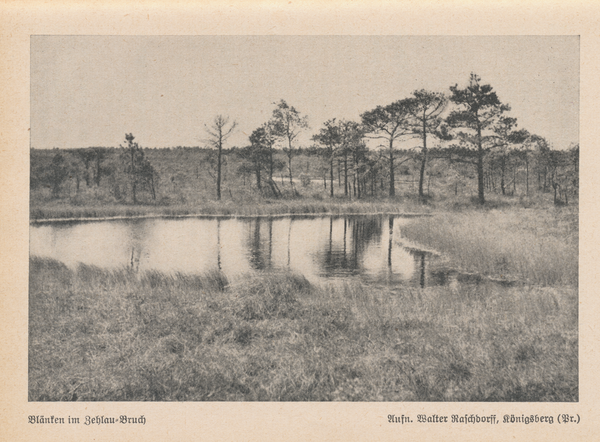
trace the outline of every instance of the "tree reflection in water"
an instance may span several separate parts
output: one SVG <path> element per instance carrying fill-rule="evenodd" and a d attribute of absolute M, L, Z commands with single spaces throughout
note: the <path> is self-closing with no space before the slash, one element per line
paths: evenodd
<path fill-rule="evenodd" d="M 431 259 L 427 253 L 407 249 L 401 245 L 401 227 L 408 222 L 419 222 L 395 216 L 383 215 L 303 216 L 279 217 L 189 219 L 181 220 L 165 219 L 47 225 L 31 227 L 30 248 L 32 255 L 57 259 L 72 267 L 81 263 L 106 268 L 130 267 L 137 271 L 154 270 L 167 273 L 184 273 L 201 274 L 215 270 L 223 271 L 229 279 L 242 278 L 250 272 L 289 269 L 305 276 L 310 280 L 339 279 L 357 277 L 370 283 L 403 284 L 424 287 L 428 284 L 444 284 L 443 278 L 428 273 Z"/>
<path fill-rule="evenodd" d="M 288 268 L 306 274 L 314 273 L 321 277 L 342 277 L 369 273 L 382 276 L 391 282 L 398 281 L 398 272 L 403 273 L 402 280 L 420 270 L 421 274 L 416 282 L 424 287 L 426 258 L 424 254 L 410 256 L 408 252 L 395 242 L 399 232 L 395 232 L 395 216 L 334 216 L 319 220 L 300 217 L 286 219 L 256 218 L 247 221 L 247 234 L 245 244 L 250 265 L 253 269 L 262 271 L 280 268 Z M 307 260 L 305 254 L 314 268 L 302 268 Z M 376 262 L 379 251 L 383 253 L 383 261 Z M 278 235 L 274 235 L 273 223 L 279 224 L 277 231 Z M 384 224 L 388 228 L 384 239 Z M 370 267 L 364 261 L 373 261 Z M 319 226 L 325 227 L 324 233 Z"/>

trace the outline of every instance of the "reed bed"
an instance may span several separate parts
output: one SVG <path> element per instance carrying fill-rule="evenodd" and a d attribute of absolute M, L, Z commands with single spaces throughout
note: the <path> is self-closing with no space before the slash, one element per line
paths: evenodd
<path fill-rule="evenodd" d="M 488 285 L 447 288 L 375 288 L 356 283 L 314 285 L 301 276 L 284 272 L 250 276 L 242 283 L 229 281 L 218 271 L 204 276 L 168 275 L 155 272 L 137 273 L 127 269 L 108 271 L 84 265 L 71 270 L 55 260 L 30 258 L 29 401 L 514 401 L 578 401 L 578 375 L 577 292 L 576 287 L 500 287 Z"/>
<path fill-rule="evenodd" d="M 433 249 L 447 256 L 452 265 L 458 266 L 464 270 L 500 278 L 514 278 L 534 284 L 547 285 L 578 285 L 578 225 L 577 213 L 570 210 L 551 209 L 545 210 L 513 210 L 507 211 L 498 210 L 484 211 L 471 211 L 463 213 L 446 213 L 430 218 L 424 218 L 403 228 L 402 235 L 412 241 Z"/>

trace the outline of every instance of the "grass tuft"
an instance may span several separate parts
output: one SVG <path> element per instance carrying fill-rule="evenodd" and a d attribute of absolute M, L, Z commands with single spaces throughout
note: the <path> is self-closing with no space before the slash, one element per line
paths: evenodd
<path fill-rule="evenodd" d="M 578 285 L 578 229 L 576 217 L 572 217 L 570 212 L 527 210 L 506 212 L 493 210 L 484 212 L 452 213 L 421 220 L 417 223 L 412 223 L 403 228 L 402 235 L 410 240 L 436 250 L 447 256 L 452 265 L 457 265 L 464 270 L 502 279 L 514 278 L 535 284 L 548 285 L 564 284 L 569 285 Z"/>
<path fill-rule="evenodd" d="M 377 401 L 578 401 L 578 376 L 577 289 L 573 287 L 521 287 L 479 286 L 452 288 L 376 288 L 357 283 L 314 285 L 301 276 L 284 272 L 254 275 L 240 283 L 228 283 L 219 272 L 203 276 L 165 275 L 153 271 L 140 274 L 125 270 L 106 271 L 84 265 L 72 270 L 55 261 L 32 257 L 30 263 L 29 400 L 34 401 Z"/>

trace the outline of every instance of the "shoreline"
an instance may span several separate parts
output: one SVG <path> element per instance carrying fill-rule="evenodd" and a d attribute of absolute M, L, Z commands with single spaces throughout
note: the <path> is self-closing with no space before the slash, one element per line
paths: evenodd
<path fill-rule="evenodd" d="M 304 217 L 390 215 L 408 218 L 417 217 L 430 217 L 445 213 L 458 211 L 451 204 L 427 205 L 418 204 L 413 201 L 394 202 L 390 201 L 359 201 L 353 202 L 305 200 L 301 201 L 283 201 L 249 204 L 219 203 L 211 202 L 204 206 L 145 206 L 111 205 L 85 206 L 57 205 L 41 206 L 35 205 L 29 209 L 29 224 L 107 221 L 146 219 L 184 219 L 188 218 L 207 219 L 240 219 L 263 218 Z M 549 204 L 541 204 L 529 206 L 503 200 L 493 201 L 485 206 L 469 205 L 462 207 L 462 211 L 487 211 L 496 209 L 507 210 L 519 210 L 523 209 L 544 210 L 557 207 Z M 578 203 L 576 202 L 567 207 L 578 209 Z"/>
<path fill-rule="evenodd" d="M 392 215 L 405 218 L 426 217 L 431 217 L 435 215 L 430 213 L 405 213 L 380 211 L 378 212 L 323 212 L 313 213 L 309 212 L 303 213 L 285 213 L 263 214 L 250 215 L 240 214 L 185 214 L 177 215 L 161 214 L 112 216 L 104 217 L 80 217 L 58 218 L 52 218 L 30 219 L 29 224 L 36 224 L 70 222 L 94 222 L 145 219 L 180 219 L 187 218 L 210 219 L 241 219 L 264 218 L 306 217 L 348 216 L 361 216 Z"/>

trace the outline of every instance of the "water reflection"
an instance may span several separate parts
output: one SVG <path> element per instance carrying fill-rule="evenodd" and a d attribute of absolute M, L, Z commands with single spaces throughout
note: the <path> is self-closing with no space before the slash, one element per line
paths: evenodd
<path fill-rule="evenodd" d="M 424 289 L 426 285 L 426 260 L 431 255 L 427 252 L 412 249 L 408 252 L 414 257 L 418 267 L 419 281 L 419 286 Z M 431 284 L 434 285 L 446 285 L 444 284 Z"/>
<path fill-rule="evenodd" d="M 437 284 L 436 275 L 427 275 L 430 258 L 425 252 L 406 249 L 399 244 L 401 229 L 406 223 L 419 221 L 391 216 L 369 216 L 284 217 L 276 218 L 214 219 L 155 219 L 82 223 L 34 225 L 30 229 L 30 255 L 55 258 L 74 268 L 80 263 L 111 269 L 128 266 L 136 270 L 156 270 L 168 273 L 182 272 L 199 274 L 214 270 L 222 270 L 232 280 L 250 272 L 289 269 L 303 274 L 309 279 L 358 278 L 372 282 L 392 284 L 407 284 L 424 287 L 428 284 Z"/>
<path fill-rule="evenodd" d="M 322 276 L 345 276 L 368 271 L 369 267 L 364 265 L 366 254 L 370 248 L 381 249 L 382 245 L 382 217 L 375 217 L 349 218 L 345 217 L 340 219 L 329 218 L 329 233 L 326 250 L 320 249 L 315 251 L 315 256 L 320 264 Z"/>

